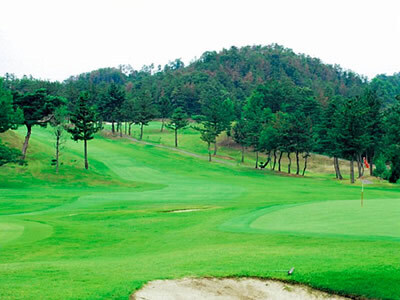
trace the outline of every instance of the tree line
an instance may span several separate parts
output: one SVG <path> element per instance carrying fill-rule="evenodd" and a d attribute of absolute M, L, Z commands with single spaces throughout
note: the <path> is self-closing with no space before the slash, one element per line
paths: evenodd
<path fill-rule="evenodd" d="M 0 122 L 7 124 L 0 128 L 1 132 L 24 124 L 27 130 L 22 156 L 2 145 L 0 149 L 2 155 L 16 160 L 25 158 L 32 127 L 52 125 L 58 133 L 55 144 L 62 148 L 66 131 L 76 135 L 75 140 L 87 140 L 107 122 L 111 124 L 111 133 L 131 135 L 131 125 L 138 125 L 140 129 L 139 139 L 143 138 L 145 128 L 151 120 L 157 118 L 161 120 L 160 132 L 169 127 L 175 134 L 175 145 L 178 146 L 178 132 L 189 125 L 189 118 L 197 123 L 191 126 L 200 132 L 200 137 L 209 147 L 209 161 L 218 152 L 218 136 L 224 131 L 236 141 L 242 150 L 242 162 L 246 148 L 256 153 L 256 168 L 270 167 L 282 171 L 281 160 L 284 155 L 289 162 L 287 171 L 305 175 L 310 152 L 325 154 L 332 158 L 337 179 L 342 178 L 338 159 L 348 159 L 359 177 L 364 173 L 362 159 L 373 162 L 380 177 L 391 179 L 395 149 L 387 138 L 394 135 L 394 131 L 387 131 L 396 118 L 389 113 L 395 113 L 397 104 L 396 95 L 400 93 L 399 74 L 391 76 L 379 75 L 370 82 L 353 72 L 344 70 L 340 66 L 323 64 L 319 59 L 309 57 L 278 45 L 223 49 L 219 52 L 206 52 L 198 59 L 187 66 L 178 58 L 163 67 L 150 65 L 136 71 L 128 65 L 101 69 L 71 77 L 63 82 L 52 82 L 29 77 L 17 78 L 11 74 L 6 74 L 1 85 L 1 100 L 4 108 Z M 89 134 L 73 133 L 73 128 L 81 128 L 90 123 Z M 267 153 L 266 162 L 258 161 L 258 153 Z M 79 125 L 78 120 L 73 114 L 88 119 Z M 58 155 L 56 150 L 54 164 L 58 166 Z"/>
<path fill-rule="evenodd" d="M 371 165 L 370 173 L 395 182 L 400 178 L 400 138 L 397 130 L 400 120 L 400 100 L 398 95 L 396 102 L 388 109 L 383 106 L 382 100 L 374 89 L 367 87 L 361 94 L 352 97 L 334 96 L 325 103 L 321 103 L 310 88 L 298 86 L 289 81 L 270 80 L 260 85 L 246 99 L 238 117 L 233 101 L 221 91 L 209 90 L 207 96 L 202 99 L 199 114 L 190 116 L 197 123 L 191 126 L 200 132 L 200 139 L 207 143 L 210 162 L 217 153 L 217 138 L 224 131 L 242 148 L 242 162 L 246 148 L 256 153 L 255 168 L 266 168 L 269 164 L 272 170 L 282 171 L 281 161 L 284 154 L 288 159 L 287 172 L 305 176 L 307 161 L 312 152 L 332 156 L 336 178 L 343 179 L 338 161 L 342 159 L 350 160 L 350 182 L 355 182 L 356 173 L 359 178 L 364 174 L 364 158 Z M 156 117 L 161 118 L 160 132 L 166 127 L 174 131 L 175 137 L 175 146 L 178 147 L 178 131 L 189 125 L 189 114 L 182 106 L 175 103 L 167 97 L 163 97 L 155 103 L 149 90 L 140 94 L 132 93 L 114 83 L 109 85 L 106 93 L 101 94 L 97 100 L 97 105 L 91 105 L 92 96 L 89 91 L 82 92 L 74 102 L 69 102 L 63 97 L 50 95 L 44 88 L 24 93 L 7 89 L 1 81 L 0 99 L 3 109 L 0 116 L 0 132 L 22 125 L 26 126 L 26 135 L 21 152 L 21 157 L 11 150 L 5 152 L 6 146 L 2 146 L 2 157 L 7 156 L 9 161 L 16 161 L 25 159 L 33 126 L 45 126 L 49 124 L 54 128 L 55 142 L 55 156 L 54 163 L 58 172 L 60 151 L 65 138 L 65 132 L 69 132 L 74 140 L 82 140 L 84 144 L 85 169 L 88 168 L 87 143 L 106 121 L 111 123 L 111 133 L 122 135 L 125 124 L 125 134 L 130 135 L 132 123 L 140 126 L 139 140 L 143 138 L 144 127 Z M 268 156 L 265 162 L 259 162 L 258 153 L 264 153 Z"/>

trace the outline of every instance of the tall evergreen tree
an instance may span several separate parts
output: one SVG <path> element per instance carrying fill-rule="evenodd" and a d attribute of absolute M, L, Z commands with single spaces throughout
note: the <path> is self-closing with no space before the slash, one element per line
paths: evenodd
<path fill-rule="evenodd" d="M 103 99 L 101 107 L 102 119 L 112 122 L 112 133 L 115 134 L 115 123 L 117 123 L 117 127 L 119 128 L 121 124 L 120 123 L 123 116 L 121 111 L 123 104 L 126 99 L 125 91 L 113 82 L 110 85 L 105 95 L 103 95 Z"/>
<path fill-rule="evenodd" d="M 70 117 L 70 121 L 73 126 L 67 130 L 72 134 L 72 139 L 75 141 L 83 140 L 84 144 L 84 153 L 85 169 L 89 169 L 87 150 L 87 141 L 93 139 L 96 132 L 101 129 L 98 123 L 98 118 L 95 109 L 88 104 L 89 96 L 88 92 L 82 92 L 78 100 L 75 108 Z"/>
<path fill-rule="evenodd" d="M 193 127 L 194 129 L 199 131 L 201 135 L 200 137 L 202 141 L 206 142 L 207 143 L 208 151 L 208 155 L 210 163 L 212 161 L 211 156 L 212 158 L 211 145 L 212 143 L 216 143 L 216 140 L 217 134 L 214 127 L 209 123 L 205 123 L 204 126 L 200 127 L 196 126 Z"/>
<path fill-rule="evenodd" d="M 170 117 L 172 112 L 174 111 L 172 103 L 168 97 L 164 96 L 162 96 L 159 101 L 158 104 L 158 109 L 161 119 L 161 127 L 160 131 L 163 132 L 164 127 L 165 123 L 165 119 L 169 118 Z"/>
<path fill-rule="evenodd" d="M 16 129 L 18 125 L 23 122 L 23 116 L 21 110 L 15 111 L 13 107 L 13 98 L 11 92 L 4 88 L 2 79 L 0 77 L 0 133 L 4 132 L 10 129 Z M 6 145 L 2 144 L 0 139 L 0 166 L 10 162 L 18 162 L 22 163 L 22 160 L 19 158 L 21 153 L 15 149 L 9 149 Z"/>
<path fill-rule="evenodd" d="M 384 117 L 384 126 L 385 130 L 384 143 L 384 149 L 385 155 L 391 163 L 391 168 L 389 178 L 389 182 L 396 183 L 400 178 L 400 134 L 399 130 L 400 118 L 400 94 L 397 98 L 397 102 L 393 105 L 392 105 L 391 109 L 386 111 Z"/>
<path fill-rule="evenodd" d="M 183 129 L 188 126 L 188 117 L 187 115 L 182 108 L 178 107 L 174 112 L 171 117 L 170 123 L 166 124 L 166 127 L 173 130 L 175 135 L 175 147 L 178 147 L 178 130 Z"/>
<path fill-rule="evenodd" d="M 140 135 L 139 139 L 142 140 L 143 136 L 143 127 L 148 125 L 149 122 L 155 117 L 157 113 L 156 108 L 152 100 L 152 99 L 151 95 L 149 91 L 146 91 L 140 96 L 134 99 L 134 120 L 133 118 L 134 123 L 139 125 L 140 127 Z"/>
<path fill-rule="evenodd" d="M 366 146 L 368 141 L 368 135 L 366 131 L 366 121 L 365 117 L 366 113 L 366 109 L 358 97 L 354 97 L 345 99 L 343 106 L 335 112 L 335 118 L 338 137 L 337 138 L 338 146 L 342 149 L 342 153 L 345 158 L 350 160 L 350 179 L 351 183 L 355 183 L 354 170 L 354 163 L 362 152 L 366 150 Z"/>
<path fill-rule="evenodd" d="M 203 117 L 203 121 L 206 128 L 212 128 L 214 133 L 216 134 L 216 139 L 224 130 L 230 130 L 231 123 L 233 119 L 233 103 L 229 98 L 224 100 L 220 97 L 210 97 L 203 100 L 201 109 Z M 217 153 L 217 143 L 215 140 L 214 147 L 214 155 L 218 154 Z"/>
<path fill-rule="evenodd" d="M 0 78 L 0 133 L 7 131 L 9 129 L 16 129 L 18 125 L 23 122 L 23 115 L 21 110 L 15 111 L 13 107 L 13 97 L 10 91 L 5 88 L 3 84 L 3 79 Z"/>
<path fill-rule="evenodd" d="M 369 163 L 370 167 L 370 174 L 372 177 L 373 173 L 374 159 L 382 145 L 383 135 L 383 128 L 382 101 L 377 95 L 376 91 L 368 88 L 365 91 L 361 98 L 362 103 L 366 110 L 365 115 L 367 139 L 366 146 L 366 157 Z"/>
<path fill-rule="evenodd" d="M 246 140 L 247 134 L 246 129 L 247 127 L 244 119 L 242 118 L 238 121 L 237 121 L 233 127 L 233 140 L 241 146 L 241 162 L 244 163 L 244 157 L 246 144 Z"/>

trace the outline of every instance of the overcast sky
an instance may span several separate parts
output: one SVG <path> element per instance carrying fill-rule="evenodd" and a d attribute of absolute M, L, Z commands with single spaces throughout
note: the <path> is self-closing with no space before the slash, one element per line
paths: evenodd
<path fill-rule="evenodd" d="M 41 79 L 63 80 L 70 76 L 100 68 L 129 64 L 138 70 L 144 64 L 163 65 L 179 57 L 186 63 L 208 50 L 218 50 L 235 46 L 278 43 L 295 51 L 317 57 L 326 63 L 335 63 L 371 78 L 377 74 L 400 72 L 400 0 L 333 0 L 280 0 L 268 1 L 248 0 L 244 1 L 226 0 L 110 0 L 106 1 L 78 0 L 0 0 L 0 75 L 9 72 L 17 75 L 30 74 Z"/>

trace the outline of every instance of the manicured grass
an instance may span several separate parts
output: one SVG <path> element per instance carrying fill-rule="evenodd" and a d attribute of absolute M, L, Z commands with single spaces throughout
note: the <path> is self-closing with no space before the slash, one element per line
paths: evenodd
<path fill-rule="evenodd" d="M 249 166 L 232 166 L 204 161 L 194 157 L 149 145 L 138 144 L 126 139 L 109 139 L 99 135 L 89 143 L 89 171 L 83 171 L 82 144 L 69 141 L 65 146 L 60 174 L 56 175 L 50 163 L 53 154 L 51 129 L 34 128 L 26 167 L 7 165 L 0 169 L 0 299 L 127 299 L 133 291 L 149 280 L 190 276 L 253 276 L 277 278 L 310 284 L 315 287 L 340 293 L 390 299 L 396 299 L 400 293 L 400 275 L 398 269 L 400 190 L 397 186 L 384 184 L 369 185 L 366 190 L 364 208 L 359 207 L 360 187 L 333 180 L 331 174 L 319 176 L 317 171 L 311 177 L 301 178 L 278 175 L 268 170 L 255 170 Z M 206 146 L 200 143 L 197 134 L 188 130 L 181 140 L 182 148 L 198 153 L 206 154 Z M 2 136 L 3 140 L 20 143 L 24 133 L 23 129 Z M 149 130 L 158 130 L 155 123 L 145 130 L 145 139 L 155 141 L 156 132 L 147 138 Z M 168 213 L 172 210 L 200 208 L 201 210 L 182 213 Z M 221 148 L 221 154 L 238 158 L 232 154 L 237 150 Z M 173 139 L 171 134 L 163 133 L 162 139 L 167 145 Z M 283 270 L 296 267 L 294 274 L 289 278 Z"/>

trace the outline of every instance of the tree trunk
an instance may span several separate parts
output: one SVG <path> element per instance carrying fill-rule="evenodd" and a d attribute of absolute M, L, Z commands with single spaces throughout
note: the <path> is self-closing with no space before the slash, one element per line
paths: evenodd
<path fill-rule="evenodd" d="M 242 144 L 241 155 L 241 163 L 244 163 L 244 154 L 245 148 Z"/>
<path fill-rule="evenodd" d="M 287 154 L 288 160 L 289 161 L 288 164 L 288 174 L 292 173 L 291 172 L 291 165 L 290 150 Z"/>
<path fill-rule="evenodd" d="M 208 142 L 208 150 L 209 158 L 209 162 L 211 162 L 211 144 L 212 143 Z"/>
<path fill-rule="evenodd" d="M 366 156 L 368 157 L 366 158 L 368 163 L 369 163 L 369 168 L 370 176 L 373 176 L 373 163 L 372 156 L 370 157 Z"/>
<path fill-rule="evenodd" d="M 25 138 L 22 150 L 22 157 L 23 161 L 25 159 L 28 146 L 30 137 L 31 136 L 32 126 L 30 125 L 26 125 L 27 129 L 27 133 Z"/>
<path fill-rule="evenodd" d="M 339 179 L 339 175 L 337 167 L 336 160 L 338 158 L 334 157 L 333 159 L 333 163 L 335 171 L 336 179 Z"/>
<path fill-rule="evenodd" d="M 162 123 L 160 132 L 163 132 L 164 126 L 164 118 L 162 118 Z"/>
<path fill-rule="evenodd" d="M 141 127 L 140 136 L 140 140 L 142 140 L 143 136 L 143 123 L 141 123 Z"/>
<path fill-rule="evenodd" d="M 216 156 L 217 152 L 217 142 L 215 139 L 214 148 L 214 154 L 212 155 Z"/>
<path fill-rule="evenodd" d="M 364 176 L 364 164 L 362 155 L 360 154 L 359 158 L 360 160 L 361 171 L 361 175 L 360 177 Z"/>
<path fill-rule="evenodd" d="M 351 183 L 355 183 L 354 174 L 354 157 L 352 157 L 350 163 L 350 179 Z"/>
<path fill-rule="evenodd" d="M 307 161 L 309 156 L 308 153 L 304 156 L 304 166 L 302 174 L 303 177 L 305 174 L 305 172 L 307 168 Z"/>
<path fill-rule="evenodd" d="M 256 159 L 255 168 L 258 169 L 258 164 L 259 154 L 257 150 L 256 153 Z"/>
<path fill-rule="evenodd" d="M 270 163 L 271 159 L 270 154 L 272 153 L 270 152 L 269 151 L 268 156 L 266 161 L 263 165 L 261 162 L 259 167 L 262 169 L 266 168 L 269 163 Z"/>
<path fill-rule="evenodd" d="M 120 137 L 122 137 L 123 133 L 122 126 L 122 122 L 120 122 Z"/>
<path fill-rule="evenodd" d="M 178 134 L 177 136 L 178 130 L 177 129 L 173 130 L 175 131 L 175 147 L 178 147 Z"/>
<path fill-rule="evenodd" d="M 343 176 L 341 174 L 339 160 L 340 159 L 336 158 L 337 168 L 338 172 L 338 176 L 341 181 L 343 178 Z"/>
<path fill-rule="evenodd" d="M 89 167 L 88 163 L 87 150 L 87 140 L 84 140 L 84 152 L 85 166 L 86 171 Z"/>
<path fill-rule="evenodd" d="M 334 165 L 336 174 L 336 178 L 340 180 L 344 179 L 343 178 L 340 171 L 339 161 L 337 157 L 334 157 Z"/>
<path fill-rule="evenodd" d="M 300 170 L 299 159 L 299 153 L 300 152 L 296 151 L 296 175 L 299 175 Z"/>
<path fill-rule="evenodd" d="M 59 153 L 60 141 L 60 137 L 57 133 L 56 138 L 56 174 L 58 174 L 59 170 Z"/>
<path fill-rule="evenodd" d="M 131 136 L 131 129 L 132 123 L 129 123 L 128 128 L 128 135 Z"/>
<path fill-rule="evenodd" d="M 115 132 L 115 128 L 114 121 L 112 121 L 112 134 L 116 133 Z"/>
<path fill-rule="evenodd" d="M 361 157 L 362 156 L 358 155 L 356 157 L 357 164 L 358 174 L 358 178 L 361 178 L 362 176 L 362 166 Z"/>
<path fill-rule="evenodd" d="M 125 135 L 127 135 L 127 122 L 125 122 Z"/>
<path fill-rule="evenodd" d="M 274 160 L 272 170 L 275 170 L 276 164 L 276 158 L 277 160 L 276 154 L 276 150 L 274 150 Z"/>
<path fill-rule="evenodd" d="M 283 155 L 283 152 L 280 152 L 280 155 L 278 161 L 278 171 L 281 172 L 281 159 Z"/>

